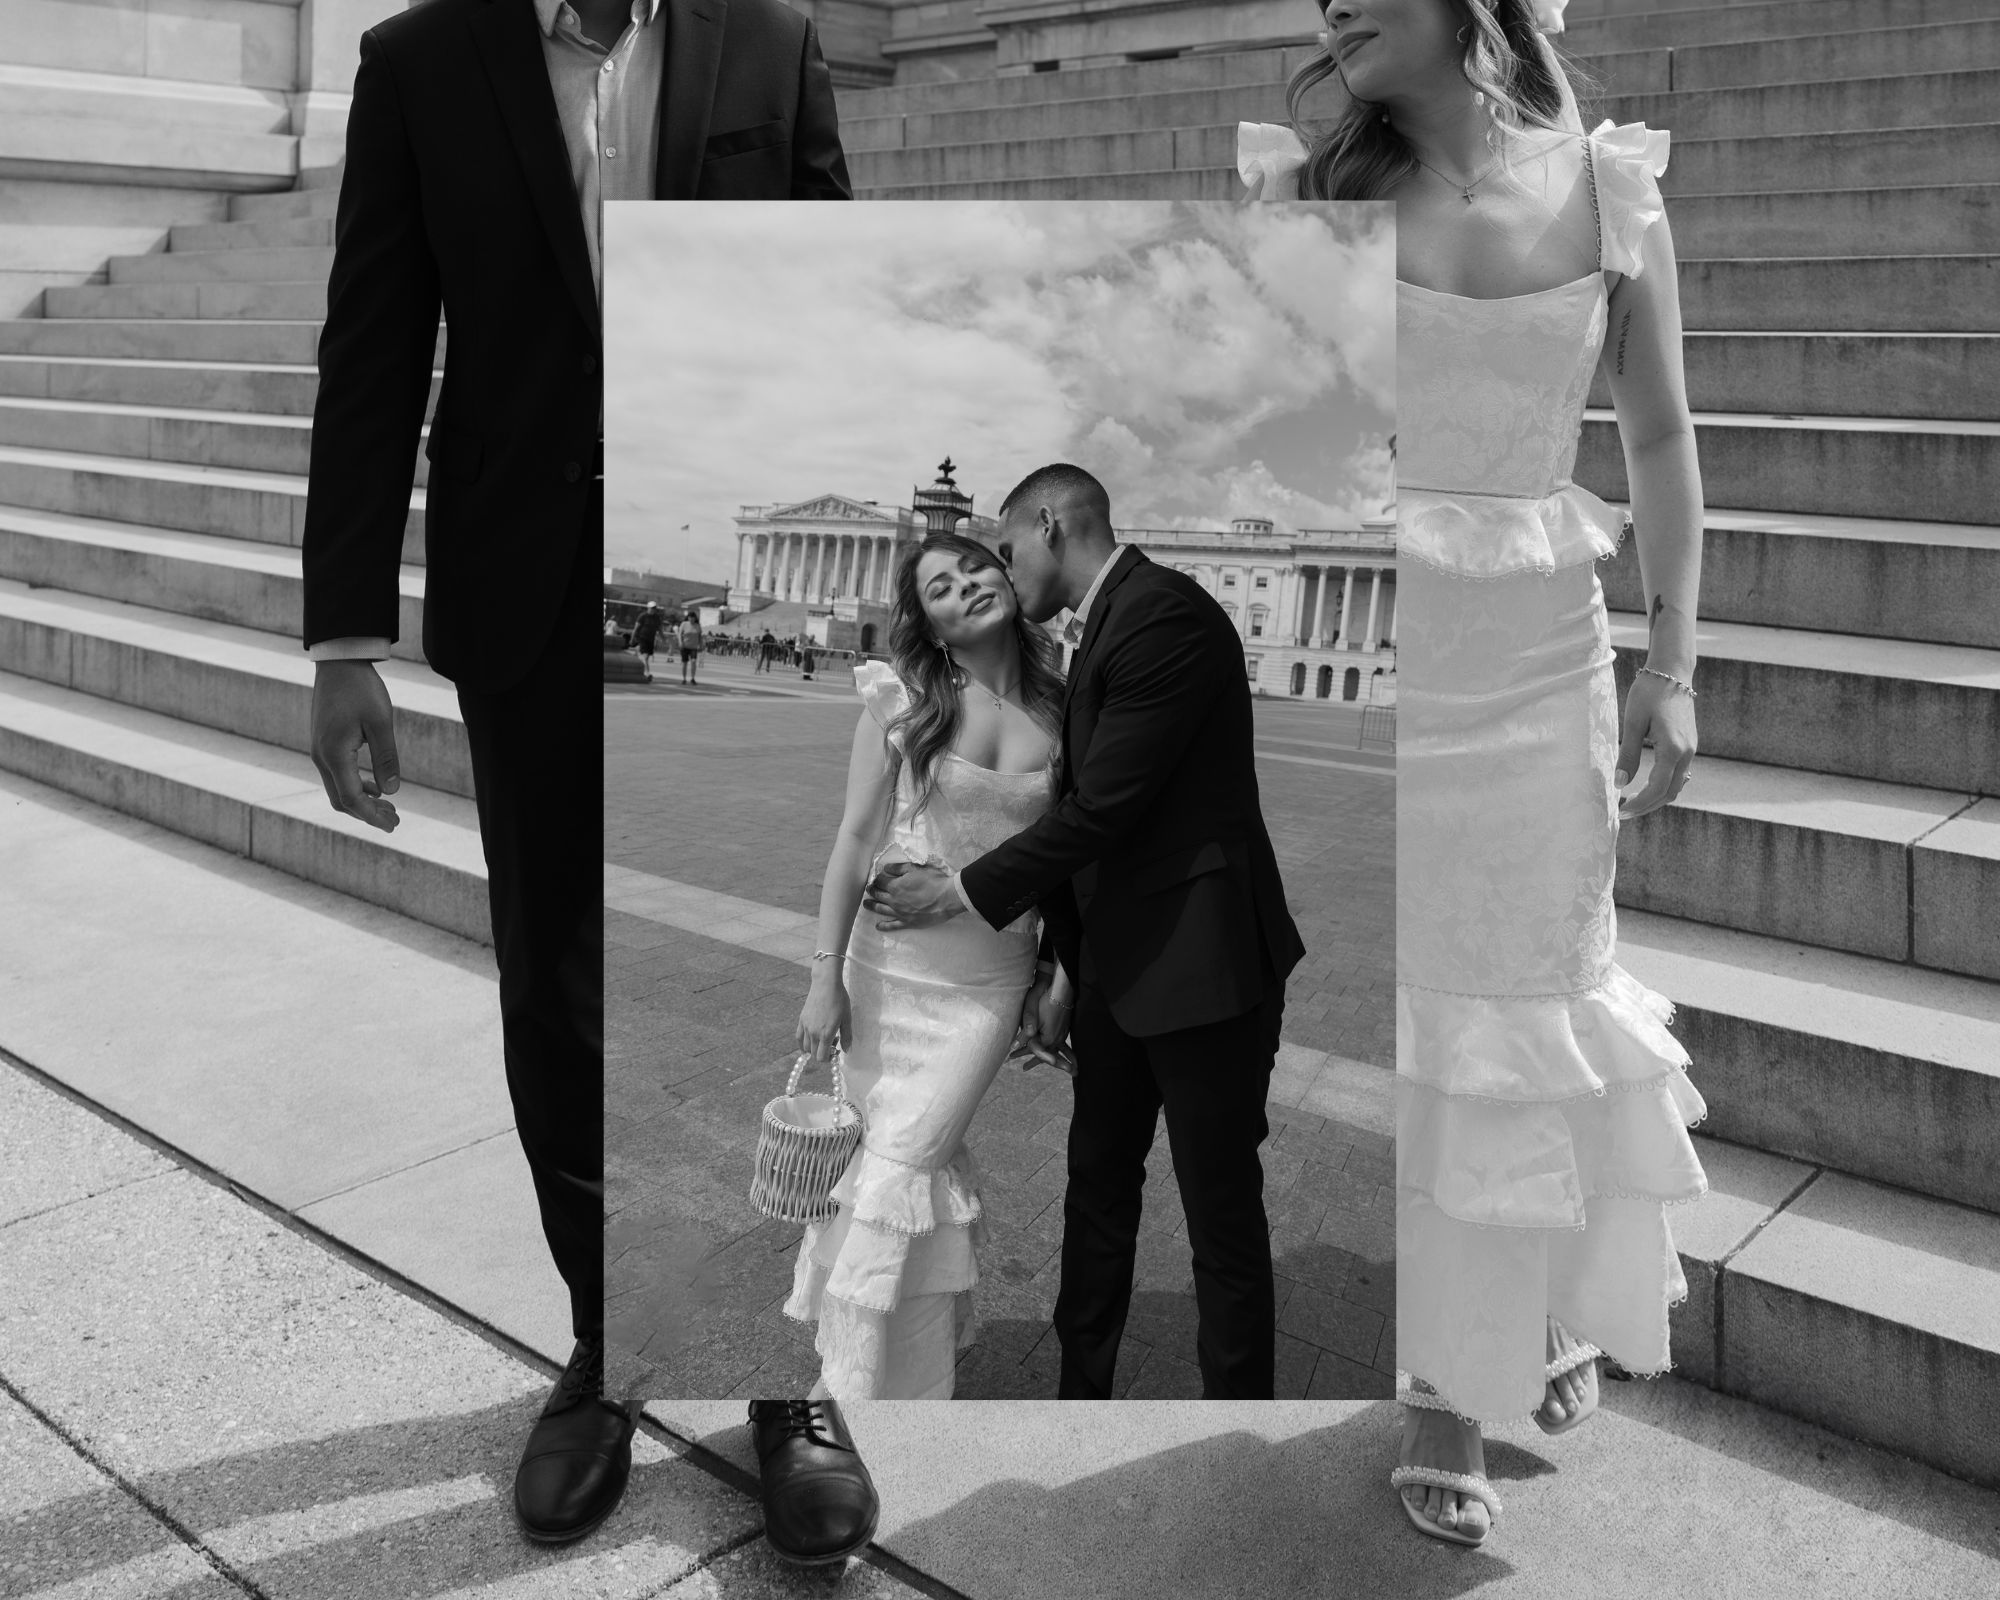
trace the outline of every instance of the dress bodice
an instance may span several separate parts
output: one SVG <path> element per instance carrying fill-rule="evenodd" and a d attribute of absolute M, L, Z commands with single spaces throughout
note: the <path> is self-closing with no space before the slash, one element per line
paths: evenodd
<path fill-rule="evenodd" d="M 1607 120 L 1584 138 L 1602 269 L 1568 284 L 1529 294 L 1482 301 L 1398 282 L 1398 553 L 1459 576 L 1486 577 L 1572 565 L 1616 550 L 1623 517 L 1571 480 L 1587 397 L 1608 327 L 1604 271 L 1639 276 L 1641 237 L 1665 214 L 1656 179 L 1666 168 L 1669 135 L 1637 123 L 1616 127 Z M 1306 149 L 1288 129 L 1245 123 L 1239 128 L 1239 170 L 1247 183 L 1260 178 L 1267 198 L 1294 196 Z"/>
<path fill-rule="evenodd" d="M 1582 415 L 1606 329 L 1606 296 L 1601 272 L 1541 293 L 1490 300 L 1458 297 L 1406 283 L 1397 284 L 1399 487 L 1542 499 L 1568 486 L 1577 450 Z"/>

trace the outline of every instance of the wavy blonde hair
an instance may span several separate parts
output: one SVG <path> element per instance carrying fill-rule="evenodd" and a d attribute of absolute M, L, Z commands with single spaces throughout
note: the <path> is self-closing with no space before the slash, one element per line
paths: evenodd
<path fill-rule="evenodd" d="M 1520 131 L 1530 128 L 1582 133 L 1578 90 L 1593 94 L 1597 86 L 1566 60 L 1535 26 L 1528 0 L 1445 0 L 1460 19 L 1465 40 L 1461 68 L 1469 85 L 1485 94 L 1494 112 L 1496 130 Z M 1297 70 L 1287 86 L 1287 115 L 1310 153 L 1299 175 L 1299 198 L 1321 200 L 1367 200 L 1381 198 L 1419 166 L 1413 149 L 1388 121 L 1380 106 L 1349 95 L 1347 107 L 1330 125 L 1309 125 L 1301 115 L 1301 101 L 1313 88 L 1342 74 L 1331 56 L 1323 52 Z M 1498 151 L 1505 167 L 1509 141 L 1501 139 Z"/>

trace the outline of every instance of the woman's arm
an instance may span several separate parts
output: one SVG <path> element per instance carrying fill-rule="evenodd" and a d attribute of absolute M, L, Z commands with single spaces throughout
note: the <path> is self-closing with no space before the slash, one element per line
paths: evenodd
<path fill-rule="evenodd" d="M 1696 660 L 1696 624 L 1702 542 L 1703 502 L 1694 431 L 1686 400 L 1675 258 L 1667 221 L 1663 218 L 1647 230 L 1640 243 L 1642 272 L 1622 278 L 1609 299 L 1609 327 L 1602 363 L 1614 400 L 1630 489 L 1631 512 L 1648 618 L 1648 672 L 1638 675 L 1628 698 L 1618 768 L 1627 783 L 1637 771 L 1640 743 L 1650 733 L 1655 749 L 1654 768 L 1645 790 L 1620 814 L 1629 819 L 1666 803 L 1678 795 L 1696 748 L 1693 698 L 1654 672 L 1691 684 Z"/>
<path fill-rule="evenodd" d="M 811 985 L 798 1027 L 799 1047 L 822 1059 L 829 1057 L 836 1043 L 844 1042 L 850 1027 L 843 971 L 845 950 L 868 877 L 868 870 L 888 824 L 890 754 L 884 731 L 870 712 L 863 710 L 856 728 L 851 749 L 845 808 L 824 876 L 816 950 L 835 953 L 813 961 Z"/>

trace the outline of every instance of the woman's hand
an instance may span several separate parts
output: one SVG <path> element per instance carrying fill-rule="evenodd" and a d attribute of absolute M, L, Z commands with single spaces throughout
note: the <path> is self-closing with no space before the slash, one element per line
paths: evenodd
<path fill-rule="evenodd" d="M 1622 740 L 1617 762 L 1617 786 L 1623 790 L 1638 774 L 1642 741 L 1650 737 L 1655 753 L 1645 788 L 1634 799 L 1620 802 L 1619 821 L 1628 821 L 1674 801 L 1686 785 L 1697 746 L 1694 698 L 1667 680 L 1647 671 L 1636 673 L 1624 707 Z"/>
<path fill-rule="evenodd" d="M 828 1060 L 851 1033 L 850 1002 L 837 962 L 815 963 L 812 984 L 801 1012 L 796 1035 L 797 1046 L 816 1060 Z"/>

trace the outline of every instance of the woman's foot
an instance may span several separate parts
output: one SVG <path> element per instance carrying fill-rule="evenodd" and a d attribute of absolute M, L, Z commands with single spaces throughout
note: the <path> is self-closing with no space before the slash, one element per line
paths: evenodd
<path fill-rule="evenodd" d="M 1448 1410 L 1406 1406 L 1399 1462 L 1401 1466 L 1418 1466 L 1484 1479 L 1483 1437 L 1478 1426 L 1463 1420 Z M 1399 1489 L 1412 1512 L 1463 1542 L 1481 1542 L 1490 1529 L 1491 1519 L 1487 1505 L 1472 1493 L 1412 1482 Z M 1419 1393 L 1431 1393 L 1426 1384 L 1413 1386 Z"/>
<path fill-rule="evenodd" d="M 1596 1408 L 1598 1397 L 1597 1349 L 1576 1337 L 1553 1317 L 1547 1318 L 1547 1360 L 1553 1375 L 1549 1378 L 1542 1403 L 1535 1413 L 1535 1422 L 1546 1432 L 1562 1432 L 1582 1422 Z"/>

